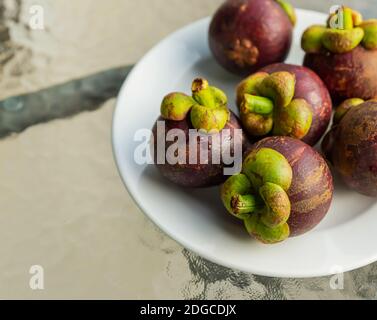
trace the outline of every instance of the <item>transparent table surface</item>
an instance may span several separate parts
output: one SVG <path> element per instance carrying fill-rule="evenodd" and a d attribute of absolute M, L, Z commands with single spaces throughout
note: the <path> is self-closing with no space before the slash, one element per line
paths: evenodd
<path fill-rule="evenodd" d="M 189 252 L 161 232 L 140 212 L 126 191 L 118 175 L 112 155 L 111 144 L 111 121 L 117 93 L 128 72 L 144 53 L 164 37 L 178 28 L 213 13 L 223 0 L 113 0 L 103 1 L 81 0 L 38 0 L 38 6 L 31 0 L 0 0 L 0 256 L 0 298 L 127 299 L 330 299 L 352 298 L 360 299 L 377 297 L 377 263 L 344 275 L 344 289 L 331 289 L 331 277 L 306 279 L 289 279 L 269 278 L 243 273 L 213 264 Z M 377 17 L 377 7 L 374 0 L 344 1 L 370 18 Z M 328 12 L 329 1 L 290 0 L 297 7 Z M 43 290 L 32 290 L 30 268 L 36 265 L 43 267 L 44 275 Z M 38 19 L 38 12 L 43 12 L 43 20 Z"/>

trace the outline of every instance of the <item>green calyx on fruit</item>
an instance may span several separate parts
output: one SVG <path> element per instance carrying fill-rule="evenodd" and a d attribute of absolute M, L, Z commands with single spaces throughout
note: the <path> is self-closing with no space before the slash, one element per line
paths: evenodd
<path fill-rule="evenodd" d="M 356 98 L 352 98 L 346 100 L 338 106 L 335 112 L 334 117 L 334 125 L 339 124 L 340 122 L 346 114 L 351 108 L 361 104 L 365 102 L 363 99 Z"/>
<path fill-rule="evenodd" d="M 273 100 L 275 104 L 281 107 L 286 107 L 292 100 L 294 96 L 295 90 L 295 86 L 296 80 L 294 75 L 288 72 L 283 71 L 279 72 L 273 73 L 264 79 L 259 86 L 258 90 L 262 96 L 267 97 Z"/>
<path fill-rule="evenodd" d="M 285 71 L 269 74 L 262 72 L 257 73 L 249 77 L 240 83 L 237 89 L 237 102 L 240 110 L 241 120 L 250 135 L 255 136 L 264 136 L 272 133 L 279 135 L 289 136 L 294 138 L 301 139 L 306 136 L 310 129 L 312 124 L 312 113 L 311 106 L 303 99 L 294 99 L 296 80 L 294 75 Z"/>
<path fill-rule="evenodd" d="M 259 190 L 259 192 L 266 205 L 263 211 L 261 216 L 261 220 L 267 227 L 272 228 L 278 227 L 285 223 L 288 219 L 290 215 L 291 209 L 291 204 L 289 198 L 287 194 L 282 187 L 279 186 L 279 185 L 267 182 Z"/>
<path fill-rule="evenodd" d="M 343 54 L 351 51 L 361 44 L 365 48 L 369 50 L 373 50 L 377 49 L 377 20 L 369 20 L 363 21 L 362 15 L 358 12 L 348 7 L 342 6 L 337 12 L 330 15 L 326 26 L 316 25 L 308 28 L 303 34 L 301 44 L 303 50 L 307 53 L 320 53 L 326 51 L 326 50 L 335 54 Z"/>
<path fill-rule="evenodd" d="M 221 195 L 223 203 L 229 213 L 242 220 L 248 217 L 250 213 L 258 209 L 261 210 L 263 206 L 261 199 L 253 195 L 253 188 L 251 182 L 246 175 L 241 173 L 237 175 L 230 177 L 223 185 L 221 189 Z"/>
<path fill-rule="evenodd" d="M 272 113 L 274 108 L 274 104 L 273 101 L 267 98 L 259 96 L 251 95 L 246 93 L 244 96 L 243 106 L 250 112 L 252 112 L 263 115 L 267 115 Z"/>
<path fill-rule="evenodd" d="M 261 242 L 265 244 L 275 244 L 283 241 L 290 237 L 290 229 L 288 223 L 283 224 L 280 226 L 274 228 L 270 228 L 265 225 L 261 220 L 261 214 L 255 214 L 257 215 L 252 215 L 245 219 L 244 224 L 245 222 L 245 227 L 249 234 L 254 237 Z"/>
<path fill-rule="evenodd" d="M 359 27 L 354 28 L 342 30 L 338 29 L 327 29 L 323 35 L 322 39 L 322 43 L 326 49 L 328 49 L 330 52 L 338 54 L 350 52 L 354 49 L 360 44 L 364 37 L 364 30 Z"/>
<path fill-rule="evenodd" d="M 161 116 L 165 119 L 176 121 L 181 121 L 185 119 L 192 107 L 195 103 L 194 99 L 187 95 L 182 93 L 177 92 L 175 93 L 171 93 L 164 98 L 161 107 Z"/>
<path fill-rule="evenodd" d="M 376 50 L 377 48 L 377 20 L 375 19 L 370 19 L 372 20 L 367 20 L 361 23 L 360 26 L 364 31 L 365 34 L 362 43 L 365 48 L 369 50 Z"/>
<path fill-rule="evenodd" d="M 349 30 L 360 25 L 362 23 L 363 19 L 361 13 L 349 7 L 345 6 L 341 6 L 333 13 L 331 13 L 327 21 L 327 28 L 346 30 Z"/>
<path fill-rule="evenodd" d="M 254 188 L 258 189 L 268 182 L 276 184 L 282 187 L 286 191 L 288 191 L 291 185 L 292 179 L 292 168 L 284 156 L 280 153 L 272 149 L 264 148 L 263 149 L 250 153 L 245 159 L 243 163 L 243 171 L 251 181 Z"/>
<path fill-rule="evenodd" d="M 295 10 L 293 5 L 292 5 L 288 2 L 284 0 L 276 0 L 277 4 L 278 3 L 288 16 L 293 26 L 295 26 L 297 22 L 297 18 Z"/>
<path fill-rule="evenodd" d="M 263 80 L 269 76 L 269 74 L 265 72 L 258 72 L 254 74 L 243 80 L 237 87 L 237 105 L 240 107 L 244 99 L 245 92 L 251 95 L 258 95 L 258 93 L 257 89 L 260 84 Z"/>
<path fill-rule="evenodd" d="M 234 216 L 244 221 L 246 228 L 250 234 L 265 243 L 275 243 L 280 242 L 289 237 L 289 228 L 287 222 L 289 218 L 291 210 L 291 204 L 287 192 L 291 186 L 293 174 L 292 169 L 286 158 L 278 152 L 269 148 L 263 148 L 249 154 L 244 161 L 242 173 L 231 177 L 224 183 L 221 189 L 221 197 L 224 205 L 229 212 Z"/>
<path fill-rule="evenodd" d="M 209 86 L 208 81 L 204 79 L 198 78 L 193 81 L 192 86 L 192 96 L 197 103 L 201 105 L 205 106 L 209 108 L 215 108 L 225 106 L 227 105 L 227 98 L 224 92 L 219 89 L 215 87 Z"/>
<path fill-rule="evenodd" d="M 309 131 L 311 127 L 312 123 L 312 113 L 311 106 L 303 99 L 295 99 L 285 108 L 281 108 L 277 110 L 277 115 L 275 120 L 275 124 L 273 130 L 273 135 L 294 137 L 298 139 L 304 138 Z"/>
<path fill-rule="evenodd" d="M 314 25 L 305 30 L 305 31 L 302 37 L 301 42 L 302 49 L 307 53 L 318 53 L 322 51 L 323 49 L 322 38 L 327 29 L 325 26 L 318 25 Z"/>
<path fill-rule="evenodd" d="M 227 98 L 224 92 L 217 88 L 210 86 L 207 80 L 199 78 L 193 81 L 192 86 L 192 97 L 189 96 L 183 93 L 171 93 L 164 98 L 161 105 L 161 115 L 165 120 L 180 121 L 185 120 L 189 113 L 191 122 L 194 128 L 208 132 L 221 131 L 225 126 L 229 120 L 230 114 L 227 104 Z"/>

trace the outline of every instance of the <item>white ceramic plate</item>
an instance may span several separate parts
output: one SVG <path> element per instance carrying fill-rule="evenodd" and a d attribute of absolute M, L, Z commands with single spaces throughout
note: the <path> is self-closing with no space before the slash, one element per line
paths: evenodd
<path fill-rule="evenodd" d="M 211 261 L 225 266 L 260 275 L 282 277 L 308 277 L 329 275 L 362 267 L 377 260 L 377 208 L 373 199 L 362 196 L 349 190 L 336 178 L 335 198 L 330 211 L 324 221 L 313 231 L 303 236 L 290 239 L 280 244 L 267 246 L 250 239 L 242 225 L 225 212 L 218 195 L 218 188 L 199 190 L 181 189 L 164 180 L 153 166 L 139 166 L 134 159 L 134 152 L 139 143 L 134 141 L 135 132 L 140 129 L 151 129 L 159 114 L 161 100 L 168 92 L 181 91 L 189 93 L 191 81 L 198 76 L 207 78 L 212 84 L 225 90 L 231 102 L 235 100 L 234 88 L 240 79 L 228 73 L 218 66 L 211 56 L 207 43 L 207 35 L 210 19 L 206 18 L 190 25 L 176 32 L 164 40 L 148 53 L 132 71 L 120 92 L 113 121 L 113 145 L 116 161 L 123 180 L 129 192 L 145 214 L 167 234 L 190 250 Z M 298 24 L 295 30 L 294 44 L 287 62 L 298 64 L 302 63 L 304 54 L 300 48 L 300 37 L 305 28 L 310 25 L 325 22 L 326 16 L 320 13 L 298 9 Z"/>

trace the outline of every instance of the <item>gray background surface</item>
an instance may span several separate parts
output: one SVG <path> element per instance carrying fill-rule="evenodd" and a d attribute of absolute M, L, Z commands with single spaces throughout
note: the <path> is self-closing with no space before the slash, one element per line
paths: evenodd
<path fill-rule="evenodd" d="M 0 100 L 0 182 L 0 298 L 39 298 L 188 299 L 301 299 L 377 298 L 377 263 L 344 275 L 344 290 L 331 290 L 330 278 L 296 279 L 267 278 L 239 272 L 215 265 L 189 252 L 160 232 L 135 206 L 120 181 L 112 157 L 110 138 L 111 120 L 116 94 L 131 65 L 138 61 L 146 51 L 176 29 L 200 18 L 212 14 L 222 0 L 79 0 L 9 0 L 0 2 Z M 45 273 L 45 290 L 34 291 L 29 288 L 29 270 L 32 265 L 42 265 Z M 344 1 L 358 9 L 367 17 L 377 17 L 377 6 L 374 0 Z M 30 30 L 31 8 L 38 3 L 44 11 L 45 30 Z M 293 0 L 294 6 L 326 12 L 333 2 L 323 0 L 311 1 Z"/>

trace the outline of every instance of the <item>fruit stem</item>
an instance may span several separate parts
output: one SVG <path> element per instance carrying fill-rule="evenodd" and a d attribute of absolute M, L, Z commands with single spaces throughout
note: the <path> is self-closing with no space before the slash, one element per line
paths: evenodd
<path fill-rule="evenodd" d="M 212 108 L 216 107 L 215 97 L 214 96 L 212 90 L 211 91 L 207 79 L 198 78 L 193 81 L 192 86 L 192 92 L 194 100 L 198 103 L 202 105 L 207 107 Z"/>
<path fill-rule="evenodd" d="M 231 200 L 231 207 L 234 213 L 239 214 L 243 214 L 252 213 L 259 209 L 262 209 L 264 206 L 260 199 L 259 202 L 255 196 L 250 194 L 246 195 L 238 195 L 240 194 L 233 196 Z"/>
<path fill-rule="evenodd" d="M 271 114 L 274 108 L 274 104 L 272 100 L 269 99 L 264 97 L 247 94 L 245 94 L 244 97 L 244 102 L 243 100 L 244 107 L 251 112 L 258 114 L 265 115 Z"/>
<path fill-rule="evenodd" d="M 352 9 L 345 7 L 343 7 L 343 29 L 346 30 L 350 30 L 354 28 L 353 17 L 353 13 Z"/>

